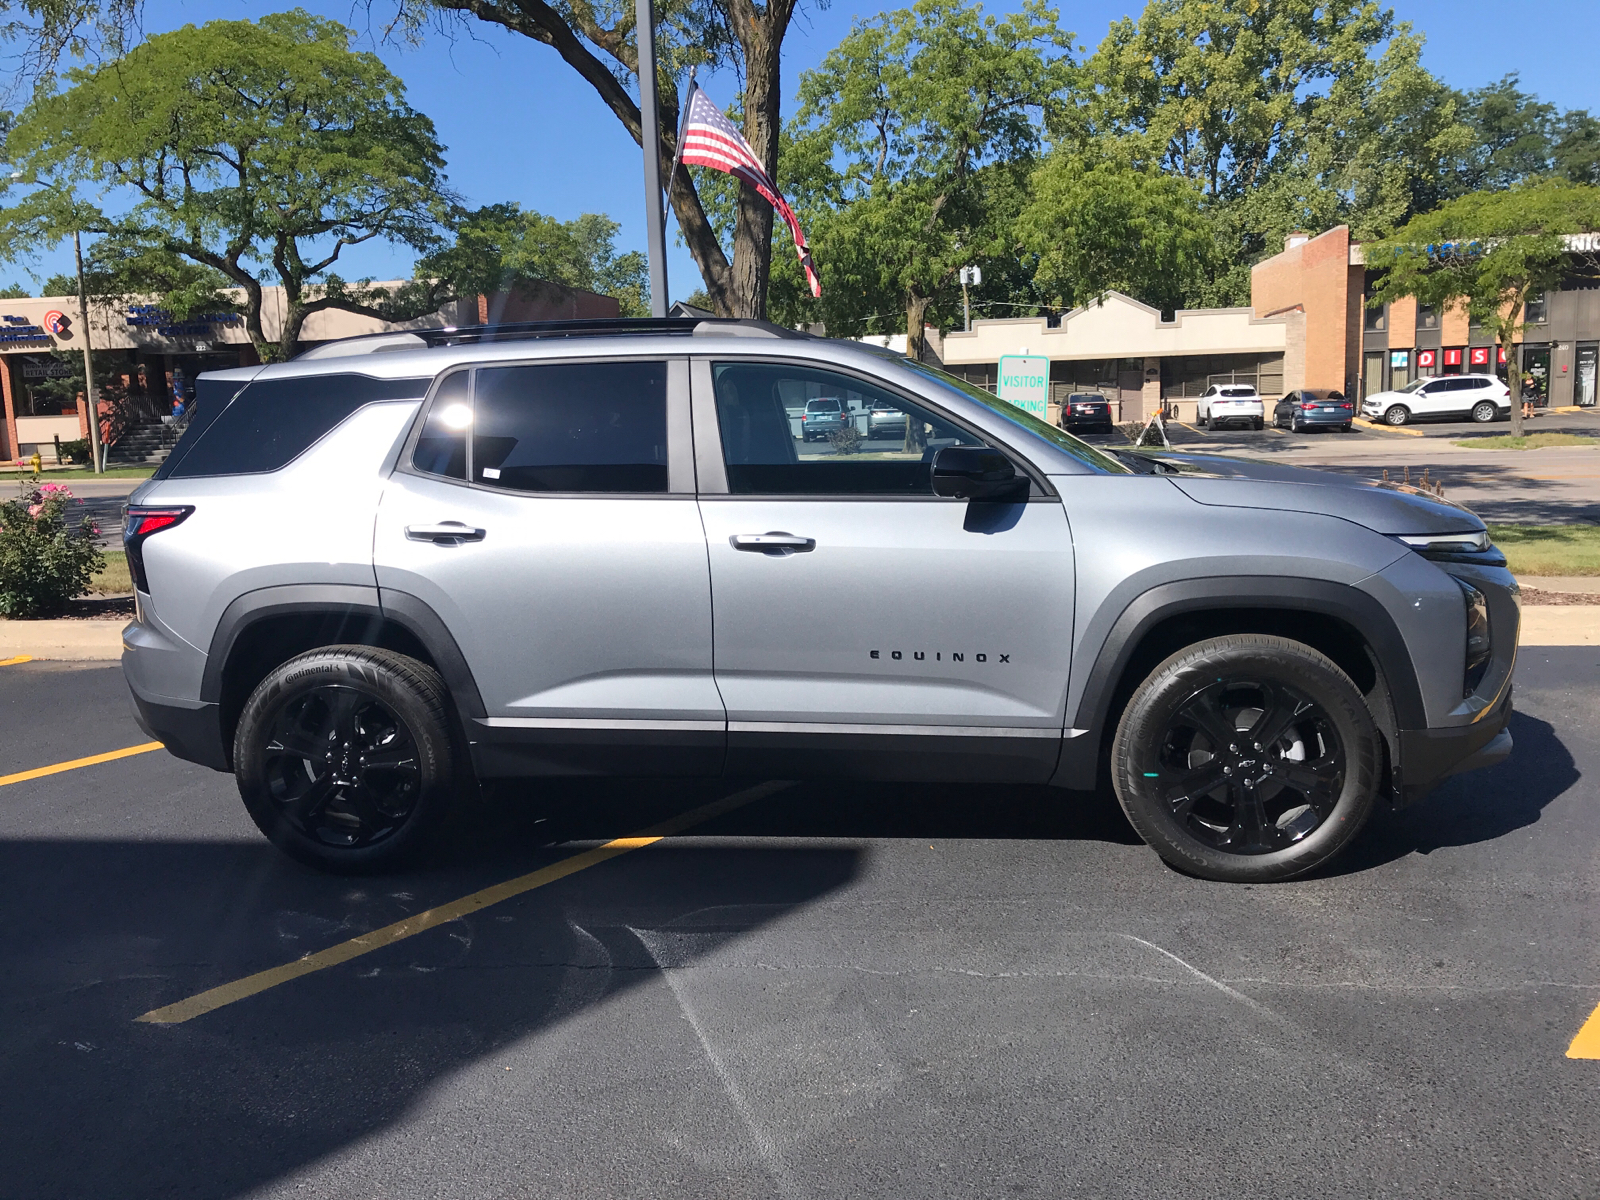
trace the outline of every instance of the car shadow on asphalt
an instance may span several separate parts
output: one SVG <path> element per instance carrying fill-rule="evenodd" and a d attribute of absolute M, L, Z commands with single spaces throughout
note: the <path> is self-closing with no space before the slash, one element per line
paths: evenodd
<path fill-rule="evenodd" d="M 1550 723 L 1524 713 L 1513 711 L 1509 724 L 1515 746 L 1512 756 L 1495 766 L 1447 778 L 1424 799 L 1401 810 L 1379 811 L 1353 846 L 1312 875 L 1319 877 L 1345 875 L 1369 870 L 1407 856 L 1492 841 L 1538 822 L 1545 807 L 1569 790 L 1582 776 L 1572 756 Z"/>
<path fill-rule="evenodd" d="M 862 851 L 845 846 L 659 845 L 581 873 L 349 962 L 284 984 L 178 1025 L 138 1024 L 140 1013 L 334 944 L 560 857 L 530 838 L 520 843 L 501 826 L 480 833 L 500 840 L 469 863 L 447 862 L 424 872 L 365 879 L 337 878 L 301 869 L 262 841 L 10 840 L 0 842 L 0 940 L 7 968 L 0 982 L 0 1051 L 8 1113 L 0 1126 L 1 1195 L 31 1198 L 248 1195 L 399 1123 L 450 1077 L 642 984 L 661 981 L 660 945 L 671 943 L 671 966 L 689 966 L 799 909 L 822 901 L 858 876 Z M 680 1021 L 670 993 L 664 993 L 662 1023 L 636 1033 L 642 1039 L 668 1036 Z"/>

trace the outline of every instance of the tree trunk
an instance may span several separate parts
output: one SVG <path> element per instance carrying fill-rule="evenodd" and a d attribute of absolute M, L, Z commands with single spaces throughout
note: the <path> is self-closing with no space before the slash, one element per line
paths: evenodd
<path fill-rule="evenodd" d="M 925 342 L 924 327 L 925 314 L 932 300 L 911 291 L 906 296 L 906 355 L 909 360 L 916 362 L 922 361 Z M 926 428 L 921 420 L 913 420 L 908 413 L 906 424 L 904 451 L 920 453 L 926 449 L 927 442 Z"/>
<path fill-rule="evenodd" d="M 764 9 L 757 9 L 751 0 L 728 0 L 728 10 L 745 59 L 744 135 L 769 176 L 777 185 L 781 88 L 780 65 L 781 46 L 793 9 L 792 0 L 769 0 Z M 732 270 L 732 310 L 729 315 L 749 319 L 766 320 L 774 218 L 772 206 L 749 186 L 741 183 L 734 235 L 734 258 Z"/>
<path fill-rule="evenodd" d="M 1504 341 L 1500 344 L 1506 355 L 1507 381 L 1509 392 L 1511 436 L 1520 437 L 1523 433 L 1521 373 L 1517 362 L 1516 347 L 1511 341 L 1512 334 L 1508 329 L 1502 336 Z"/>

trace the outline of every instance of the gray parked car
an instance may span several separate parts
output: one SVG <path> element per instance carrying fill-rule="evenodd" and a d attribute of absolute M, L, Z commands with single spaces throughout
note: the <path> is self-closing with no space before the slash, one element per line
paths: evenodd
<path fill-rule="evenodd" d="M 403 333 L 327 344 L 286 363 L 202 375 L 195 417 L 166 464 L 131 496 L 125 542 L 138 596 L 122 662 L 144 727 L 177 755 L 234 774 L 251 818 L 285 852 L 331 871 L 379 870 L 424 852 L 460 788 L 493 778 L 596 774 L 1003 781 L 1089 791 L 1108 778 L 1135 829 L 1181 870 L 1220 880 L 1273 880 L 1308 870 L 1347 846 L 1377 804 L 1409 804 L 1446 775 L 1504 758 L 1519 614 L 1516 586 L 1475 515 L 1420 493 L 1265 464 L 1103 453 L 966 382 L 887 352 L 751 323 L 686 320 Z M 896 408 L 921 437 L 870 455 L 802 455 L 782 398 L 858 392 L 870 410 Z M 859 613 L 820 639 L 809 633 L 818 612 Z"/>

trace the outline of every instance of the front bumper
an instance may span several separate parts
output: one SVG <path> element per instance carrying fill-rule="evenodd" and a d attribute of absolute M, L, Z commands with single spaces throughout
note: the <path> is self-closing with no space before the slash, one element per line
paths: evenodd
<path fill-rule="evenodd" d="M 1425 730 L 1401 730 L 1399 735 L 1402 767 L 1395 782 L 1396 806 L 1406 806 L 1423 798 L 1447 777 L 1491 766 L 1506 759 L 1513 749 L 1512 736 L 1506 727 L 1513 709 L 1511 690 L 1509 686 L 1496 709 L 1471 725 Z"/>

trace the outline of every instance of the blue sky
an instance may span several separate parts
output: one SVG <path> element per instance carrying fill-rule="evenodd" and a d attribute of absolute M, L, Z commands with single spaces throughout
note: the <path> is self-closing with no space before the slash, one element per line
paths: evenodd
<path fill-rule="evenodd" d="M 452 185 L 475 204 L 511 200 L 565 220 L 590 211 L 605 212 L 622 224 L 621 249 L 644 248 L 644 197 L 639 150 L 592 91 L 548 47 L 474 23 L 471 37 L 431 37 L 419 48 L 372 45 L 408 87 L 410 102 L 433 119 L 447 150 Z M 1593 0 L 1540 0 L 1511 9 L 1488 0 L 1402 0 L 1395 14 L 1428 35 L 1424 64 L 1454 87 L 1471 88 L 1518 70 L 1526 88 L 1562 108 L 1600 108 L 1590 52 L 1600 41 L 1600 5 Z M 825 10 L 806 4 L 785 40 L 784 94 L 791 98 L 800 72 L 815 65 L 848 30 L 853 19 L 890 8 L 836 0 Z M 147 0 L 146 27 L 150 33 L 220 18 L 238 19 L 269 10 L 257 0 Z M 1112 20 L 1141 11 L 1126 0 L 1089 0 L 1061 6 L 1061 22 L 1092 50 Z M 408 275 L 413 257 L 404 250 L 368 245 L 349 258 L 345 276 L 390 278 Z M 669 291 L 677 300 L 701 285 L 698 272 L 669 229 Z M 367 10 L 344 0 L 304 0 L 301 6 L 365 30 Z M 24 280 L 29 268 L 42 276 L 70 269 L 70 245 L 39 262 L 0 270 L 0 278 Z M 713 99 L 726 106 L 734 98 L 731 78 L 706 82 Z M 374 17 L 385 13 L 385 0 L 372 0 Z"/>

